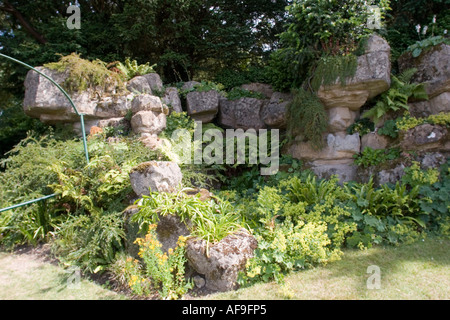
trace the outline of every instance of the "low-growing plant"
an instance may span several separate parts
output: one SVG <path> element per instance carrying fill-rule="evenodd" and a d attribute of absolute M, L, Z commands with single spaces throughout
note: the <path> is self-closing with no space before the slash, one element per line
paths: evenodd
<path fill-rule="evenodd" d="M 284 224 L 277 225 L 272 229 L 267 229 L 255 236 L 258 241 L 258 247 L 255 251 L 254 257 L 247 261 L 245 273 L 241 273 L 239 281 L 240 285 L 248 285 L 257 282 L 266 282 L 275 280 L 279 283 L 283 283 L 284 276 L 292 271 L 296 271 L 316 265 L 323 264 L 339 259 L 341 254 L 340 250 L 333 250 L 328 247 L 331 242 L 326 233 L 327 225 L 324 223 L 311 222 L 307 223 L 301 222 L 296 225 L 289 222 L 282 223 Z"/>
<path fill-rule="evenodd" d="M 125 235 L 123 217 L 121 212 L 96 212 L 90 215 L 83 214 L 69 217 L 64 223 L 59 225 L 58 229 L 55 233 L 52 245 L 52 252 L 59 257 L 62 262 L 69 265 L 76 265 L 88 272 L 95 273 L 105 270 L 114 260 L 117 252 L 123 251 Z"/>
<path fill-rule="evenodd" d="M 347 133 L 351 135 L 352 135 L 358 132 L 361 137 L 374 131 L 375 129 L 375 125 L 373 122 L 366 118 L 362 118 L 355 121 L 351 126 L 346 129 Z"/>
<path fill-rule="evenodd" d="M 366 168 L 372 166 L 376 166 L 383 163 L 387 161 L 396 159 L 400 157 L 400 150 L 396 148 L 388 149 L 389 150 L 381 149 L 374 149 L 367 147 L 359 154 L 354 156 L 355 161 L 354 162 L 356 165 L 361 166 Z"/>
<path fill-rule="evenodd" d="M 197 196 L 190 196 L 181 190 L 173 194 L 152 192 L 148 196 L 144 195 L 142 200 L 139 205 L 140 211 L 133 216 L 132 220 L 140 224 L 140 228 L 145 230 L 149 224 L 156 224 L 159 220 L 159 216 L 162 216 L 174 214 L 178 216 L 182 222 L 192 221 L 191 235 L 198 237 L 205 240 L 209 243 L 213 243 L 219 241 L 228 235 L 242 228 L 238 221 L 239 217 L 229 202 L 216 198 L 204 201 Z"/>

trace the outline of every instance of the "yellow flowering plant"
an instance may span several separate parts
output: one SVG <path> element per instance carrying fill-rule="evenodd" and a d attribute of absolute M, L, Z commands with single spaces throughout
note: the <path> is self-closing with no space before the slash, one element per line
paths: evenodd
<path fill-rule="evenodd" d="M 185 254 L 185 247 L 186 237 L 180 236 L 176 247 L 167 251 L 169 252 L 163 252 L 161 243 L 157 240 L 155 224 L 151 224 L 145 238 L 139 238 L 135 241 L 139 246 L 139 252 L 138 254 L 142 261 L 144 275 L 148 280 L 152 287 L 156 289 L 162 298 L 167 299 L 177 299 L 184 295 L 192 286 L 191 282 L 186 282 L 185 277 L 185 265 L 186 261 Z M 145 281 L 132 278 L 130 287 L 133 289 L 138 282 L 140 286 L 145 285 Z"/>

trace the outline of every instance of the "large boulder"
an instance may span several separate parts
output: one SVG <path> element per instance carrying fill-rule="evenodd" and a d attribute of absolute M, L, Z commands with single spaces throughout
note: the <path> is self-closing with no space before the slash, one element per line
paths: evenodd
<path fill-rule="evenodd" d="M 173 112 L 179 113 L 183 112 L 182 107 L 181 99 L 180 99 L 177 88 L 173 87 L 169 87 L 165 89 L 165 93 L 162 99 L 162 102 L 169 107 L 169 109 Z"/>
<path fill-rule="evenodd" d="M 191 238 L 187 240 L 186 247 L 186 255 L 189 265 L 198 273 L 204 276 L 206 281 L 206 288 L 213 291 L 218 291 L 222 292 L 236 289 L 238 287 L 237 280 L 239 272 L 245 270 L 246 263 L 253 255 L 254 251 L 258 246 L 257 240 L 244 229 L 239 230 L 239 231 L 229 235 L 216 244 L 208 243 L 205 240 L 197 238 Z"/>
<path fill-rule="evenodd" d="M 444 44 L 440 44 L 428 50 L 424 50 L 419 57 L 414 58 L 410 52 L 403 54 L 398 61 L 400 72 L 416 67 L 417 71 L 411 80 L 417 83 L 425 83 L 427 92 L 430 100 L 410 103 L 410 111 L 413 116 L 424 117 L 442 112 L 450 112 L 450 45 Z"/>
<path fill-rule="evenodd" d="M 66 96 L 52 83 L 47 79 L 31 69 L 28 73 L 25 80 L 25 95 L 23 103 L 23 107 L 26 114 L 32 117 L 40 119 L 42 122 L 51 124 L 73 122 L 78 122 L 79 118 Z M 126 91 L 119 95 L 113 88 L 98 87 L 76 92 L 70 93 L 71 98 L 79 112 L 84 114 L 86 120 L 116 118 L 125 116 L 131 106 L 129 101 L 132 94 Z M 35 68 L 61 85 L 64 83 L 68 76 L 68 72 L 60 72 L 43 67 Z"/>
<path fill-rule="evenodd" d="M 267 126 L 271 128 L 278 129 L 285 129 L 287 124 L 287 109 L 288 105 L 292 102 L 293 98 L 292 94 L 279 92 L 274 92 L 271 96 L 268 104 L 264 104 L 262 109 L 261 114 L 262 119 Z"/>
<path fill-rule="evenodd" d="M 166 127 L 166 115 L 168 114 L 169 110 L 167 106 L 163 105 L 160 98 L 149 94 L 142 94 L 135 97 L 132 101 L 131 108 L 133 115 L 131 119 L 131 126 L 134 133 L 151 134 L 156 135 L 162 132 Z"/>
<path fill-rule="evenodd" d="M 335 84 L 323 86 L 320 87 L 317 94 L 324 105 L 328 108 L 344 107 L 357 112 L 367 101 L 388 90 L 390 86 L 391 81 L 390 77 L 391 73 L 390 52 L 390 47 L 386 40 L 376 35 L 372 35 L 367 41 L 365 54 L 358 57 L 357 62 L 358 66 L 354 76 L 346 79 L 346 84 L 342 87 L 340 79 L 337 79 Z"/>
<path fill-rule="evenodd" d="M 267 101 L 259 99 L 246 97 L 235 100 L 229 100 L 222 97 L 220 101 L 219 120 L 219 124 L 227 128 L 240 129 L 246 130 L 251 129 L 259 130 L 265 128 L 266 126 L 264 122 L 261 118 L 261 111 Z"/>
<path fill-rule="evenodd" d="M 219 108 L 219 100 L 220 94 L 214 90 L 203 92 L 193 91 L 188 93 L 186 97 L 187 107 L 187 112 L 190 117 L 197 121 L 201 121 L 203 123 L 208 123 L 212 121 L 216 116 L 218 112 Z"/>
<path fill-rule="evenodd" d="M 150 191 L 155 192 L 175 192 L 179 187 L 182 181 L 182 174 L 179 166 L 175 162 L 161 161 L 150 161 L 141 164 L 132 169 L 129 175 L 132 188 L 137 196 L 149 195 Z"/>

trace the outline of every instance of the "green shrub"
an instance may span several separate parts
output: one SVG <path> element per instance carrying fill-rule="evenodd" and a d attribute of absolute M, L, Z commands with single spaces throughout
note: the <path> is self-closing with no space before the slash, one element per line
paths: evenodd
<path fill-rule="evenodd" d="M 52 243 L 52 251 L 65 264 L 78 266 L 84 270 L 93 273 L 106 270 L 107 266 L 113 262 L 117 252 L 123 250 L 125 236 L 123 216 L 121 212 L 104 212 L 100 211 L 89 215 L 77 215 L 69 217 L 65 222 L 59 225 L 57 230 L 54 235 L 54 239 Z"/>
<path fill-rule="evenodd" d="M 332 250 L 328 247 L 331 242 L 326 233 L 327 225 L 324 223 L 311 222 L 307 223 L 301 222 L 296 225 L 287 222 L 276 226 L 272 229 L 267 229 L 256 235 L 258 242 L 258 248 L 255 250 L 254 257 L 247 262 L 245 273 L 240 274 L 239 281 L 241 285 L 246 285 L 258 282 L 266 282 L 274 280 L 282 284 L 285 275 L 291 272 L 310 267 L 319 264 L 324 264 L 339 259 L 341 254 L 340 250 Z"/>
<path fill-rule="evenodd" d="M 390 150 L 380 149 L 374 149 L 367 147 L 359 154 L 354 156 L 355 161 L 354 162 L 356 165 L 364 167 L 376 166 L 386 162 L 387 161 L 396 159 L 400 157 L 400 150 L 396 148 L 388 149 Z"/>
<path fill-rule="evenodd" d="M 411 45 L 407 48 L 406 52 L 411 52 L 412 56 L 415 58 L 419 57 L 422 53 L 431 48 L 440 44 L 445 44 L 450 45 L 450 39 L 440 35 L 436 36 L 432 36 L 423 40 L 417 42 Z"/>
<path fill-rule="evenodd" d="M 363 118 L 364 119 L 359 119 L 354 122 L 351 126 L 346 129 L 347 133 L 351 135 L 352 135 L 358 132 L 361 137 L 374 131 L 375 129 L 375 124 L 371 121 L 369 119 Z"/>

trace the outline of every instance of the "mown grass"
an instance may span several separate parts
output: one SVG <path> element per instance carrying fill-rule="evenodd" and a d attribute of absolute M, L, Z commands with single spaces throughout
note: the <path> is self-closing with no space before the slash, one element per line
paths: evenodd
<path fill-rule="evenodd" d="M 200 298 L 208 300 L 274 300 L 289 299 L 312 300 L 450 300 L 450 240 L 430 238 L 410 245 L 403 245 L 396 247 L 376 247 L 364 251 L 356 250 L 346 250 L 342 260 L 323 266 L 295 273 L 285 278 L 288 286 L 283 287 L 275 283 L 261 284 L 231 292 L 209 295 Z M 36 258 L 32 255 L 0 252 L 0 300 L 107 300 L 126 299 L 126 297 L 81 277 L 79 288 L 70 288 L 72 274 L 60 267 Z M 372 274 L 367 273 L 368 266 L 377 265 L 380 269 L 381 289 L 367 289 L 367 280 Z"/>
<path fill-rule="evenodd" d="M 41 260 L 30 254 L 13 254 L 4 252 L 0 252 L 0 300 L 111 300 L 124 299 L 124 296 L 120 295 L 82 277 L 78 278 L 76 272 L 66 270 L 56 265 Z"/>
<path fill-rule="evenodd" d="M 378 247 L 363 251 L 355 250 L 346 250 L 342 260 L 323 266 L 299 272 L 286 277 L 287 286 L 283 287 L 275 283 L 261 284 L 231 292 L 209 295 L 204 299 L 219 300 L 225 299 L 236 300 L 269 300 L 290 299 L 313 300 L 443 300 L 450 299 L 450 240 L 430 238 L 410 245 L 404 245 L 396 247 Z M 368 267 L 373 265 L 378 266 L 380 270 L 380 289 L 368 289 L 367 282 L 374 273 L 367 273 Z"/>

